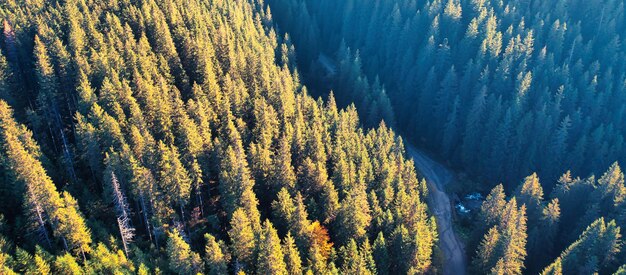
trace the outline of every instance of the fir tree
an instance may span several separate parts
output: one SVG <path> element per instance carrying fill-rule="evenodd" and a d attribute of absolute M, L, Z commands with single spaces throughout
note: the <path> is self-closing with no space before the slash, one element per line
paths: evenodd
<path fill-rule="evenodd" d="M 221 249 L 225 247 L 224 243 L 220 241 L 218 242 L 215 237 L 209 234 L 205 234 L 206 245 L 205 248 L 205 261 L 208 268 L 209 274 L 224 274 L 228 272 L 228 266 L 227 266 L 229 259 L 227 252 Z"/>
<path fill-rule="evenodd" d="M 231 238 L 233 255 L 239 263 L 251 268 L 254 261 L 254 259 L 256 244 L 255 234 L 251 225 L 251 223 L 243 209 L 239 208 L 233 214 L 231 221 L 231 228 L 228 233 Z"/>
<path fill-rule="evenodd" d="M 302 274 L 302 262 L 298 248 L 295 245 L 295 241 L 290 232 L 286 234 L 288 235 L 283 239 L 283 249 L 285 258 L 284 259 L 286 264 L 287 274 Z"/>
<path fill-rule="evenodd" d="M 263 225 L 263 226 L 259 241 L 259 248 L 257 263 L 257 272 L 264 274 L 287 274 L 287 268 L 284 260 L 284 256 L 278 235 L 272 224 L 267 219 Z"/>
<path fill-rule="evenodd" d="M 166 248 L 169 260 L 169 267 L 172 272 L 183 274 L 198 274 L 202 269 L 202 263 L 199 255 L 191 250 L 189 245 L 180 235 L 178 231 L 175 228 L 170 234 L 169 232 Z"/>

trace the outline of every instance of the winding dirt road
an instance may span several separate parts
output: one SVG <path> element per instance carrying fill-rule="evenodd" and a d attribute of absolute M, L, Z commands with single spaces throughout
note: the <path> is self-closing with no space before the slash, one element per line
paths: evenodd
<path fill-rule="evenodd" d="M 417 149 L 409 143 L 405 143 L 407 151 L 414 160 L 416 168 L 425 179 L 426 179 L 429 191 L 429 206 L 436 218 L 439 237 L 439 246 L 443 254 L 443 275 L 462 275 L 466 274 L 466 260 L 463 243 L 460 241 L 453 228 L 452 213 L 452 205 L 448 196 L 444 191 L 444 186 L 454 178 L 452 173 L 442 165 L 436 162 Z"/>

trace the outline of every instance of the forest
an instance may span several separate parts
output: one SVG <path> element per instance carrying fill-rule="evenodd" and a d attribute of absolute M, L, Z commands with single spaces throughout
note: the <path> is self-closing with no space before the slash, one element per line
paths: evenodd
<path fill-rule="evenodd" d="M 432 256 L 437 237 L 435 224 L 423 200 L 428 188 L 419 181 L 412 161 L 405 157 L 403 141 L 384 122 L 374 129 L 362 129 L 354 106 L 339 110 L 332 96 L 325 100 L 312 98 L 301 84 L 295 65 L 294 45 L 275 31 L 271 13 L 261 1 L 69 1 L 8 1 L 0 6 L 3 24 L 0 89 L 1 190 L 0 273 L 57 274 L 197 274 L 237 274 L 420 273 L 433 269 Z"/>
<path fill-rule="evenodd" d="M 289 33 L 298 51 L 297 56 L 305 84 L 317 89 L 316 83 L 328 81 L 320 90 L 333 89 L 340 105 L 354 104 L 361 115 L 364 127 L 373 127 L 381 118 L 405 136 L 407 140 L 431 152 L 442 162 L 478 182 L 478 189 L 488 194 L 466 238 L 466 250 L 470 273 L 481 274 L 623 274 L 626 257 L 619 228 L 626 226 L 626 188 L 619 163 L 624 163 L 626 124 L 626 23 L 623 1 L 601 0 L 588 1 L 570 0 L 541 1 L 523 0 L 492 1 L 488 0 L 438 0 L 354 1 L 268 0 L 281 31 Z M 318 73 L 324 69 L 322 57 L 331 57 L 337 69 L 334 77 Z"/>
<path fill-rule="evenodd" d="M 388 0 L 2 0 L 0 8 L 0 274 L 452 274 L 450 257 L 442 239 L 451 229 L 460 240 L 463 260 L 456 263 L 467 274 L 626 274 L 626 245 L 620 231 L 626 224 L 626 188 L 620 164 L 626 163 L 626 20 L 621 0 Z M 451 225 L 443 221 L 441 196 L 458 197 L 472 188 L 486 195 L 467 226 L 460 225 L 458 213 L 453 213 Z M 416 159 L 416 147 L 461 176 L 441 187 Z"/>

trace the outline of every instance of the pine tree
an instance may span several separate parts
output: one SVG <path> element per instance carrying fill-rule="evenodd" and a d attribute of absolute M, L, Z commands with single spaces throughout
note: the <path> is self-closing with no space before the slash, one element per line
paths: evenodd
<path fill-rule="evenodd" d="M 302 274 L 302 262 L 299 251 L 295 244 L 295 241 L 290 232 L 286 236 L 283 240 L 283 248 L 287 272 L 289 274 Z"/>
<path fill-rule="evenodd" d="M 104 244 L 100 243 L 95 247 L 90 255 L 91 257 L 88 267 L 90 270 L 90 272 L 99 273 L 120 273 L 129 272 L 134 269 L 133 263 L 127 259 L 123 251 L 119 250 L 115 251 L 109 250 Z M 112 238 L 109 242 L 115 242 Z"/>
<path fill-rule="evenodd" d="M 543 208 L 541 219 L 537 225 L 534 225 L 532 229 L 530 220 L 529 223 L 529 228 L 527 249 L 528 253 L 527 266 L 527 270 L 530 271 L 538 270 L 547 265 L 554 252 L 554 247 L 556 242 L 560 221 L 561 212 L 559 202 L 559 200 L 555 198 Z"/>
<path fill-rule="evenodd" d="M 520 204 L 525 204 L 528 209 L 529 223 L 533 225 L 537 223 L 541 215 L 542 210 L 543 206 L 543 190 L 538 177 L 536 173 L 535 173 L 525 178 L 524 181 L 518 188 L 516 197 Z"/>
<path fill-rule="evenodd" d="M 624 184 L 624 176 L 618 163 L 614 163 L 603 175 L 598 181 L 598 189 L 594 192 L 602 213 L 611 213 L 614 211 L 614 207 L 621 204 L 626 198 L 626 187 Z"/>
<path fill-rule="evenodd" d="M 616 225 L 615 221 L 605 222 L 603 218 L 599 218 L 590 225 L 587 228 L 580 236 L 578 240 L 573 243 L 558 257 L 556 261 L 547 268 L 547 271 L 556 270 L 560 264 L 563 273 L 568 274 L 573 272 L 590 273 L 598 272 L 602 268 L 610 264 L 614 260 L 614 256 L 619 252 L 620 234 L 620 228 Z M 543 273 L 547 273 L 545 269 Z"/>
<path fill-rule="evenodd" d="M 506 204 L 506 196 L 504 193 L 504 188 L 502 184 L 499 184 L 490 191 L 481 205 L 480 211 L 478 214 L 478 219 L 476 222 L 476 229 L 472 233 L 472 237 L 470 241 L 469 247 L 478 247 L 482 239 L 493 226 L 499 223 L 501 215 Z"/>
<path fill-rule="evenodd" d="M 452 111 L 449 114 L 444 126 L 442 145 L 443 150 L 446 155 L 450 156 L 453 152 L 455 145 L 458 144 L 457 139 L 457 129 L 459 128 L 458 121 L 458 114 L 460 106 L 460 99 L 457 95 L 454 100 L 454 103 L 452 107 Z"/>
<path fill-rule="evenodd" d="M 59 194 L 56 192 L 56 188 L 48 177 L 40 173 L 44 170 L 40 163 L 29 153 L 19 139 L 20 131 L 19 125 L 12 119 L 12 111 L 4 101 L 0 101 L 0 118 L 2 122 L 1 128 L 5 154 L 8 162 L 13 164 L 14 169 L 21 169 L 30 162 L 33 167 L 23 171 L 17 170 L 15 175 L 18 180 L 24 181 L 25 199 L 26 210 L 31 214 L 29 216 L 35 224 L 38 236 L 43 244 L 49 247 L 53 245 L 46 226 L 47 221 L 45 218 L 53 213 L 46 214 L 46 211 L 50 211 L 46 203 L 39 195 L 41 191 L 51 191 L 53 196 L 51 202 L 55 208 L 61 207 Z M 39 169 L 39 173 L 35 174 L 31 174 L 29 170 Z M 41 182 L 39 177 L 44 177 L 45 181 Z M 39 181 L 41 184 L 34 184 Z M 40 152 L 30 152 L 31 154 Z M 40 188 L 44 186 L 48 188 Z"/>
<path fill-rule="evenodd" d="M 363 251 L 359 251 L 358 247 L 354 239 L 351 239 L 346 246 L 341 247 L 339 251 L 342 260 L 341 271 L 344 274 L 371 274 L 375 273 L 375 270 L 370 270 L 368 264 L 366 256 Z"/>
<path fill-rule="evenodd" d="M 261 274 L 288 274 L 286 265 L 284 260 L 284 256 L 278 235 L 272 224 L 267 219 L 263 225 L 262 231 L 260 236 L 258 249 L 257 272 Z"/>
<path fill-rule="evenodd" d="M 141 263 L 139 267 L 138 268 L 137 274 L 140 275 L 146 275 L 150 274 L 149 271 L 149 270 L 144 263 Z"/>
<path fill-rule="evenodd" d="M 550 152 L 551 156 L 554 160 L 553 167 L 562 167 L 562 161 L 563 163 L 562 157 L 564 153 L 567 149 L 570 127 L 571 127 L 571 118 L 567 115 L 560 123 L 558 128 L 555 134 L 552 146 L 552 151 Z"/>
<path fill-rule="evenodd" d="M 15 255 L 14 259 L 13 268 L 19 272 L 23 272 L 28 271 L 31 267 L 33 260 L 33 256 L 29 253 L 23 249 L 19 247 L 15 247 Z"/>
<path fill-rule="evenodd" d="M 491 266 L 495 266 L 495 261 L 497 252 L 501 248 L 498 247 L 501 237 L 496 226 L 493 226 L 484 237 L 479 246 L 477 250 L 477 257 L 473 259 L 473 264 L 476 272 L 483 273 L 487 273 Z"/>
<path fill-rule="evenodd" d="M 12 73 L 10 69 L 4 54 L 0 49 L 0 99 L 7 101 L 10 104 L 14 104 L 15 99 L 11 91 L 11 83 Z"/>
<path fill-rule="evenodd" d="M 562 263 L 560 259 L 557 259 L 556 261 L 544 269 L 541 273 L 543 275 L 561 275 L 563 274 L 562 267 Z"/>
<path fill-rule="evenodd" d="M 622 265 L 614 274 L 615 275 L 621 275 L 626 274 L 626 265 Z"/>
<path fill-rule="evenodd" d="M 244 269 L 247 267 L 252 267 L 253 261 L 256 254 L 255 248 L 256 244 L 255 234 L 246 213 L 242 208 L 239 208 L 234 211 L 230 224 L 231 228 L 228 233 L 232 243 L 232 248 L 233 255 L 239 264 L 244 265 Z"/>
<path fill-rule="evenodd" d="M 477 253 L 473 261 L 475 270 L 480 273 L 495 273 L 502 272 L 506 274 L 521 274 L 524 267 L 524 260 L 527 255 L 526 250 L 527 229 L 526 206 L 524 205 L 518 208 L 516 199 L 514 196 L 504 207 L 498 217 L 495 218 L 499 221 L 486 233 L 478 247 Z M 486 200 L 483 205 L 484 207 L 487 202 Z M 489 209 L 487 206 L 482 209 Z"/>
<path fill-rule="evenodd" d="M 81 253 L 85 260 L 85 253 L 89 253 L 91 240 L 90 232 L 78 210 L 76 201 L 66 191 L 63 196 L 56 191 L 56 187 L 44 169 L 39 159 L 38 147 L 31 148 L 36 145 L 31 134 L 25 136 L 20 135 L 20 131 L 27 132 L 11 118 L 12 112 L 5 101 L 0 101 L 0 120 L 2 124 L 1 133 L 4 143 L 4 148 L 8 161 L 11 165 L 14 176 L 25 185 L 24 189 L 27 208 L 38 227 L 38 232 L 49 247 L 51 243 L 45 224 L 50 224 L 53 229 L 54 236 L 62 238 L 66 249 L 71 249 Z M 25 143 L 30 147 L 24 147 Z"/>
<path fill-rule="evenodd" d="M 202 269 L 202 262 L 199 255 L 191 250 L 189 244 L 182 238 L 177 229 L 175 229 L 168 234 L 168 239 L 166 247 L 169 263 L 169 267 L 172 272 L 183 274 L 198 274 Z"/>
<path fill-rule="evenodd" d="M 296 181 L 296 177 L 295 170 L 291 164 L 292 159 L 290 142 L 287 137 L 283 135 L 280 139 L 278 143 L 278 147 L 276 155 L 273 161 L 272 170 L 270 178 L 272 182 L 273 187 L 277 190 L 281 188 L 288 188 L 288 190 L 294 190 Z"/>
<path fill-rule="evenodd" d="M 18 274 L 6 265 L 5 264 L 6 254 L 0 254 L 0 271 L 4 272 L 2 273 L 4 274 L 11 275 Z"/>
<path fill-rule="evenodd" d="M 233 122 L 229 119 L 225 131 L 229 137 L 230 143 L 222 154 L 220 166 L 220 185 L 219 187 L 225 209 L 231 216 L 237 207 L 242 207 L 250 217 L 252 225 L 255 230 L 260 228 L 260 215 L 257 208 L 257 199 L 252 189 L 255 183 L 250 173 L 243 148 L 241 144 L 241 139 Z"/>
<path fill-rule="evenodd" d="M 327 259 L 320 250 L 319 245 L 312 245 L 308 252 L 308 269 L 306 273 L 317 274 L 327 274 L 331 271 L 328 262 L 327 264 Z"/>
<path fill-rule="evenodd" d="M 49 263 L 41 256 L 37 254 L 36 254 L 34 258 L 34 262 L 33 271 L 29 272 L 29 273 L 45 275 L 51 274 L 51 269 Z"/>
<path fill-rule="evenodd" d="M 438 120 L 439 125 L 443 125 L 446 123 L 445 119 L 450 110 L 448 106 L 448 101 L 453 101 L 453 95 L 455 95 L 458 88 L 458 79 L 456 71 L 453 65 L 448 71 L 442 81 L 441 87 L 438 91 L 434 103 L 434 109 L 433 109 L 435 116 L 443 118 Z"/>
<path fill-rule="evenodd" d="M 92 241 L 91 237 L 91 233 L 79 211 L 77 201 L 67 192 L 63 192 L 62 196 L 64 201 L 65 207 L 60 209 L 57 213 L 57 218 L 59 222 L 57 230 L 57 235 L 61 235 L 67 244 L 68 248 L 78 252 L 82 255 L 83 260 L 86 261 L 85 253 L 89 253 L 91 250 L 90 245 Z"/>
<path fill-rule="evenodd" d="M 462 156 L 465 164 L 471 164 L 474 160 L 475 156 L 474 152 L 478 146 L 479 141 L 480 143 L 481 130 L 481 123 L 483 112 L 485 108 L 487 92 L 485 87 L 483 87 L 474 99 L 470 111 L 466 120 L 465 129 L 465 135 L 462 142 Z"/>
<path fill-rule="evenodd" d="M 410 235 L 408 231 L 404 225 L 398 225 L 393 231 L 390 236 L 389 247 L 389 253 L 391 261 L 390 266 L 390 273 L 398 272 L 403 273 L 407 273 L 411 267 L 413 252 L 413 240 Z"/>
<path fill-rule="evenodd" d="M 373 255 L 376 265 L 377 273 L 382 275 L 389 274 L 389 267 L 390 261 L 388 252 L 385 239 L 383 233 L 384 232 L 379 232 L 373 246 Z"/>
<path fill-rule="evenodd" d="M 370 223 L 372 218 L 370 214 L 370 210 L 366 194 L 363 190 L 354 190 L 355 194 L 348 195 L 342 202 L 338 215 L 337 224 L 338 228 L 341 228 L 341 242 L 343 243 L 347 242 L 349 236 L 360 239 L 365 236 L 366 230 Z"/>
<path fill-rule="evenodd" d="M 71 181 L 76 181 L 76 173 L 71 162 L 72 158 L 69 147 L 69 144 L 63 128 L 62 111 L 60 105 L 62 95 L 59 92 L 59 80 L 56 74 L 50 57 L 48 53 L 49 50 L 37 34 L 34 40 L 34 51 L 37 82 L 39 86 L 39 93 L 37 96 L 37 100 L 40 116 L 51 118 L 45 120 L 48 129 L 41 128 L 36 130 L 43 131 L 48 130 L 56 150 L 64 156 L 64 165 Z M 57 137 L 61 142 L 61 144 L 56 144 Z M 49 45 L 52 41 L 46 41 Z M 43 32 L 41 28 L 39 33 Z"/>
<path fill-rule="evenodd" d="M 168 146 L 160 140 L 158 147 L 159 161 L 158 183 L 162 191 L 162 196 L 169 205 L 177 204 L 180 209 L 182 222 L 185 222 L 184 206 L 188 203 L 190 197 L 191 187 L 191 180 L 188 172 L 180 161 L 180 156 L 175 146 Z"/>
<path fill-rule="evenodd" d="M 302 195 L 299 192 L 294 199 L 294 203 L 295 207 L 291 220 L 289 223 L 290 232 L 291 232 L 296 240 L 296 244 L 301 251 L 307 251 L 311 245 L 309 242 L 312 230 L 312 221 L 308 217 L 306 206 L 304 204 Z"/>
<path fill-rule="evenodd" d="M 503 186 L 500 184 L 493 188 L 486 198 L 481 207 L 480 215 L 483 223 L 487 226 L 495 224 L 499 222 L 499 218 L 506 204 L 504 190 Z"/>
<path fill-rule="evenodd" d="M 205 234 L 204 236 L 206 241 L 205 252 L 205 261 L 208 268 L 209 274 L 215 275 L 220 274 L 224 274 L 228 272 L 228 264 L 229 258 L 225 251 L 221 248 L 225 247 L 224 243 L 221 241 L 218 242 L 211 234 Z"/>
<path fill-rule="evenodd" d="M 272 213 L 275 218 L 275 222 L 279 230 L 287 230 L 291 228 L 293 224 L 292 224 L 294 212 L 296 209 L 294 203 L 287 189 L 283 188 L 277 193 L 277 200 L 272 203 Z"/>
<path fill-rule="evenodd" d="M 84 274 L 84 273 L 83 269 L 82 269 L 71 255 L 66 253 L 67 254 L 61 255 L 56 257 L 56 259 L 54 263 L 54 272 L 60 274 L 66 274 L 77 275 Z"/>
<path fill-rule="evenodd" d="M 513 221 L 508 226 L 506 239 L 508 237 L 504 254 L 504 259 L 505 269 L 507 273 L 517 274 L 521 274 L 524 267 L 524 260 L 527 255 L 526 248 L 527 236 L 526 229 L 527 231 L 526 208 L 523 204 L 518 211 L 516 217 L 512 217 Z M 515 197 L 511 200 L 515 203 Z"/>

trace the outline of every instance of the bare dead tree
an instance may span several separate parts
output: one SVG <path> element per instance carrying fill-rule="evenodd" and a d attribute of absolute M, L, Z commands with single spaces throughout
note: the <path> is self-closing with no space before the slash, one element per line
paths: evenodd
<path fill-rule="evenodd" d="M 128 256 L 129 253 L 128 246 L 131 243 L 134 236 L 135 229 L 132 226 L 130 222 L 130 212 L 127 201 L 126 197 L 124 195 L 119 182 L 114 172 L 111 172 L 111 186 L 113 193 L 113 197 L 117 219 L 118 226 L 124 249 L 126 255 Z"/>

